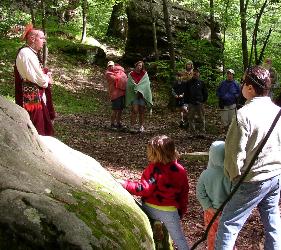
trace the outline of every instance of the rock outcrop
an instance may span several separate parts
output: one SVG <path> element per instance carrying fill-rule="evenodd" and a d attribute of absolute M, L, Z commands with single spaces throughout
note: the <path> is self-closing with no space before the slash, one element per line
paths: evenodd
<path fill-rule="evenodd" d="M 157 40 L 160 59 L 167 59 L 169 58 L 167 37 L 164 23 L 163 6 L 162 0 L 156 0 L 152 1 L 148 0 L 130 0 L 127 8 L 128 26 L 128 32 L 126 45 L 124 59 L 130 63 L 135 62 L 140 59 L 154 60 L 153 36 L 151 12 L 152 6 L 156 22 Z M 204 15 L 191 10 L 189 10 L 177 4 L 173 4 L 169 9 L 173 39 L 174 39 L 176 57 L 180 58 L 184 55 L 185 57 L 196 61 L 201 61 L 198 57 L 198 48 L 194 45 L 199 44 L 193 41 L 205 40 L 206 42 L 200 45 L 210 49 L 211 32 L 209 19 Z M 215 30 L 216 32 L 213 44 L 216 48 L 221 48 L 221 43 L 218 24 L 216 24 Z M 180 34 L 181 32 L 185 32 L 189 35 L 187 41 L 183 41 Z"/>
<path fill-rule="evenodd" d="M 71 148 L 54 138 L 39 136 L 30 120 L 27 112 L 20 107 L 0 96 L 0 124 L 1 128 L 0 137 L 0 215 L 0 249 L 123 249 L 154 249 L 152 233 L 148 219 L 135 203 L 131 195 L 121 187 L 105 169 L 94 159 Z"/>

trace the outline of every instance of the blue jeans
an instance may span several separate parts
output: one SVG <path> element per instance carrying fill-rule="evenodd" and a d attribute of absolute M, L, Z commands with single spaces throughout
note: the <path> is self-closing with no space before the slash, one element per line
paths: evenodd
<path fill-rule="evenodd" d="M 187 250 L 190 248 L 189 247 L 184 234 L 181 227 L 180 219 L 179 215 L 177 211 L 163 211 L 150 207 L 143 203 L 142 207 L 145 212 L 150 218 L 161 221 L 163 222 L 169 233 L 178 250 Z"/>
<path fill-rule="evenodd" d="M 232 250 L 239 232 L 255 207 L 258 208 L 265 231 L 265 237 L 264 250 L 281 250 L 281 225 L 279 204 L 280 192 L 280 175 L 264 181 L 256 182 L 243 182 L 230 201 L 226 205 L 221 216 L 218 229 L 215 246 L 215 250 Z"/>

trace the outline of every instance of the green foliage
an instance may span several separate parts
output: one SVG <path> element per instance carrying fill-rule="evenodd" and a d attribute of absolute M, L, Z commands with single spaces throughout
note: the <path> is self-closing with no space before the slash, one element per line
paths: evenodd
<path fill-rule="evenodd" d="M 12 72 L 13 68 L 14 59 L 16 56 L 17 50 L 20 46 L 19 42 L 15 39 L 1 39 L 0 42 L 0 48 L 1 46 L 0 55 L 0 66 L 1 64 L 0 71 L 0 94 L 4 96 L 10 100 L 14 100 L 14 80 Z"/>
<path fill-rule="evenodd" d="M 65 35 L 66 38 L 77 39 L 81 39 L 81 35 L 82 29 L 81 30 L 82 24 L 82 18 L 78 16 L 78 17 L 74 19 L 67 22 L 61 23 L 59 25 L 55 23 L 56 20 L 54 19 L 52 23 L 50 23 L 48 22 L 47 26 L 47 30 L 53 31 L 54 32 L 58 32 Z"/>
<path fill-rule="evenodd" d="M 58 52 L 56 53 L 65 54 L 61 56 L 63 56 L 67 55 L 68 56 L 64 59 L 69 63 L 73 63 L 71 64 L 76 65 L 80 63 L 90 63 L 90 64 L 94 62 L 94 55 L 95 57 L 97 47 L 92 46 L 84 44 L 79 43 L 81 42 L 74 41 L 70 41 L 65 39 L 55 38 L 54 37 L 49 39 L 49 51 L 53 53 Z"/>
<path fill-rule="evenodd" d="M 225 62 L 225 68 L 232 68 L 237 72 L 236 79 L 240 79 L 243 73 L 242 49 L 241 44 L 240 8 L 240 1 L 230 0 L 232 1 L 224 0 L 218 0 L 214 2 L 214 8 L 215 20 L 218 22 L 222 33 L 226 28 L 226 37 L 224 54 L 224 58 L 219 58 Z M 269 27 L 273 29 L 268 46 L 266 48 L 265 57 L 271 57 L 273 60 L 273 64 L 279 72 L 281 69 L 281 60 L 279 50 L 281 30 L 279 25 L 281 16 L 277 13 L 281 6 L 279 1 L 268 1 L 268 4 L 262 16 L 258 30 L 257 49 L 258 54 L 259 54 L 269 30 Z M 247 25 L 248 47 L 249 54 L 250 54 L 253 32 L 255 22 L 258 13 L 264 1 L 244 1 L 248 3 L 248 7 L 246 15 Z M 184 5 L 189 9 L 196 11 L 206 13 L 208 16 L 210 13 L 209 0 L 200 0 L 199 2 L 195 0 L 175 0 L 180 4 Z"/>
<path fill-rule="evenodd" d="M 224 53 L 221 57 L 221 51 L 210 43 L 207 39 L 197 39 L 201 36 L 196 31 L 194 27 L 190 27 L 190 31 L 177 34 L 180 40 L 181 51 L 179 51 L 181 58 L 176 65 L 176 71 L 181 71 L 184 67 L 186 60 L 191 58 L 199 64 L 202 78 L 208 86 L 211 96 L 220 81 L 225 78 L 221 68 L 216 72 L 211 71 L 213 63 L 219 64 L 224 63 L 226 68 L 231 68 L 235 70 L 235 77 L 239 81 L 243 73 L 239 8 L 240 10 L 239 1 L 217 0 L 214 7 L 215 19 L 219 24 L 222 32 L 226 28 L 226 40 L 224 46 Z M 58 0 L 59 1 L 46 0 L 48 46 L 50 53 L 62 53 L 62 64 L 72 63 L 73 65 L 77 65 L 82 62 L 87 63 L 93 62 L 93 53 L 84 52 L 92 49 L 84 45 L 80 45 L 79 42 L 81 38 L 82 28 L 82 1 Z M 87 17 L 87 44 L 93 44 L 93 37 L 100 38 L 112 46 L 119 48 L 121 54 L 124 50 L 124 42 L 117 39 L 106 37 L 105 36 L 113 5 L 120 1 L 111 0 L 107 1 L 97 0 L 88 0 Z M 273 60 L 273 65 L 280 73 L 281 69 L 280 51 L 279 53 L 281 34 L 281 30 L 279 26 L 281 16 L 275 11 L 281 8 L 279 1 L 270 1 L 262 18 L 259 29 L 257 46 L 258 52 L 261 50 L 263 43 L 270 27 L 274 30 L 273 31 L 265 52 L 265 57 L 271 57 Z M 16 25 L 23 25 L 31 21 L 30 9 L 26 5 L 27 1 L 6 0 L 2 0 L 0 8 L 0 35 L 6 35 Z M 20 48 L 20 42 L 15 39 L 0 39 L 0 62 L 1 64 L 0 93 L 6 96 L 13 97 L 13 88 L 11 88 L 13 81 L 11 70 L 16 53 L 16 48 Z M 158 81 L 163 82 L 160 87 L 168 90 L 173 77 L 170 71 L 169 61 L 159 61 L 152 64 L 152 68 L 148 63 L 148 70 L 154 71 Z M 247 13 L 248 41 L 248 49 L 250 52 L 252 35 L 256 16 L 263 2 L 261 1 L 250 1 Z M 209 15 L 210 11 L 209 6 L 209 1 L 205 0 L 196 1 L 194 0 L 176 0 L 175 2 L 185 6 L 195 12 L 197 11 Z M 40 27 L 41 19 L 41 11 L 37 2 L 32 0 L 36 22 Z M 74 14 L 67 18 L 65 15 L 69 10 Z M 199 19 L 195 21 L 198 23 L 205 21 Z M 9 34 L 10 38 L 16 34 Z M 215 58 L 213 62 L 208 58 Z M 215 97 L 211 97 L 211 104 Z"/>
<path fill-rule="evenodd" d="M 0 21 L 1 19 L 0 26 L 0 35 L 5 35 L 9 33 L 10 32 L 12 36 L 14 35 L 13 32 L 13 28 L 14 28 L 19 25 L 23 25 L 28 22 L 29 19 L 30 21 L 30 15 L 17 9 L 12 9 L 9 5 L 7 6 L 4 5 L 0 6 Z"/>
<path fill-rule="evenodd" d="M 78 94 L 65 89 L 65 88 L 61 87 L 57 85 L 53 85 L 53 99 L 56 107 L 56 111 L 60 113 L 66 114 L 87 113 L 94 113 L 100 105 L 100 103 L 96 102 L 94 99 L 92 94 L 86 91 Z"/>
<path fill-rule="evenodd" d="M 89 5 L 88 26 L 88 35 L 91 36 L 95 37 L 102 38 L 105 36 L 110 18 L 113 4 L 112 1 L 89 1 Z"/>
<path fill-rule="evenodd" d="M 155 62 L 149 63 L 148 63 L 145 65 L 147 70 L 148 70 L 149 74 L 152 75 L 156 76 L 158 80 L 163 81 L 168 81 L 170 77 L 171 74 L 169 61 L 165 60 L 160 60 Z"/>
<path fill-rule="evenodd" d="M 216 65 L 220 64 L 220 60 L 219 60 L 221 53 L 221 49 L 217 47 L 215 47 L 206 39 L 200 39 L 200 38 L 196 32 L 198 32 L 191 29 L 190 32 L 182 32 L 178 33 L 179 44 L 181 44 L 182 50 L 181 56 L 185 58 L 194 58 L 193 61 L 194 61 L 199 65 L 211 65 L 215 64 Z"/>
<path fill-rule="evenodd" d="M 119 38 L 110 36 L 106 36 L 106 37 L 101 38 L 101 41 L 106 43 L 108 46 L 112 47 L 122 55 L 123 54 L 124 54 L 125 49 L 125 45 L 124 40 Z"/>

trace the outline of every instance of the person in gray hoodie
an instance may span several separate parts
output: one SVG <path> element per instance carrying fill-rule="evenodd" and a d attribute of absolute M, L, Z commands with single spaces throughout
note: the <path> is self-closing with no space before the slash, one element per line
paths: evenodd
<path fill-rule="evenodd" d="M 207 169 L 202 172 L 198 180 L 196 188 L 196 196 L 198 200 L 204 211 L 204 221 L 205 227 L 207 227 L 213 216 L 221 205 L 227 198 L 231 190 L 231 183 L 228 177 L 224 175 L 225 143 L 222 141 L 216 141 L 211 144 L 209 151 L 209 159 Z M 208 250 L 213 250 L 214 248 L 215 239 L 218 226 L 219 215 L 216 220 L 213 224 L 208 234 L 207 242 Z"/>

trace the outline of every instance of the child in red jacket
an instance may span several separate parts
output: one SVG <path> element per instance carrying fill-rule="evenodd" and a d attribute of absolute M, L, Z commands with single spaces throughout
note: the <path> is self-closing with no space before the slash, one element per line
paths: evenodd
<path fill-rule="evenodd" d="M 162 221 L 166 227 L 172 239 L 179 250 L 185 250 L 189 249 L 187 242 L 181 227 L 181 222 L 180 220 L 187 211 L 188 195 L 189 187 L 187 173 L 184 167 L 177 162 L 178 155 L 173 140 L 164 135 L 153 137 L 149 142 L 147 148 L 147 155 L 150 163 L 145 169 L 142 175 L 141 180 L 137 182 L 131 181 L 120 181 L 123 187 L 132 194 L 142 197 L 142 207 L 149 217 L 155 220 Z"/>

